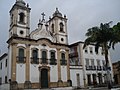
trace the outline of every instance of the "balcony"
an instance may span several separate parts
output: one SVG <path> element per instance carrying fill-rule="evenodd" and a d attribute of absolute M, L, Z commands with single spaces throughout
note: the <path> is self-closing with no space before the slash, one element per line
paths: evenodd
<path fill-rule="evenodd" d="M 70 58 L 77 57 L 78 57 L 78 52 L 73 52 L 75 53 L 70 53 L 69 56 Z"/>
<path fill-rule="evenodd" d="M 41 64 L 48 64 L 48 59 L 46 58 L 41 58 Z"/>
<path fill-rule="evenodd" d="M 96 66 L 92 66 L 92 70 L 96 70 Z"/>
<path fill-rule="evenodd" d="M 102 70 L 102 66 L 97 66 L 97 70 L 101 71 Z"/>
<path fill-rule="evenodd" d="M 106 66 L 103 66 L 103 70 L 106 71 Z"/>
<path fill-rule="evenodd" d="M 86 70 L 90 70 L 90 66 L 88 65 L 86 65 Z"/>
<path fill-rule="evenodd" d="M 39 64 L 39 58 L 33 57 L 31 57 L 31 63 L 34 64 Z"/>
<path fill-rule="evenodd" d="M 50 59 L 50 65 L 56 65 L 57 64 L 57 60 L 55 59 Z"/>
<path fill-rule="evenodd" d="M 108 70 L 111 71 L 111 67 L 107 67 L 106 69 L 106 66 L 102 66 L 104 71 Z"/>
<path fill-rule="evenodd" d="M 86 70 L 96 70 L 96 66 L 92 66 L 86 65 Z"/>
<path fill-rule="evenodd" d="M 107 70 L 111 71 L 111 67 L 107 67 Z"/>
<path fill-rule="evenodd" d="M 63 65 L 67 65 L 67 60 L 60 60 L 60 64 Z"/>
<path fill-rule="evenodd" d="M 26 57 L 21 57 L 17 56 L 17 58 L 16 62 L 19 63 L 25 63 L 26 61 Z"/>

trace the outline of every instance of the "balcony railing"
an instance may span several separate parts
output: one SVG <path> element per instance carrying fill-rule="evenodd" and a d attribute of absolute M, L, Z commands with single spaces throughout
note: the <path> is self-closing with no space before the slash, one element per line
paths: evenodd
<path fill-rule="evenodd" d="M 31 63 L 34 64 L 39 64 L 39 58 L 33 57 L 31 57 Z"/>
<path fill-rule="evenodd" d="M 25 63 L 26 61 L 26 57 L 21 57 L 17 56 L 17 62 L 20 63 Z"/>
<path fill-rule="evenodd" d="M 60 62 L 61 65 L 67 65 L 67 60 L 61 59 Z"/>
<path fill-rule="evenodd" d="M 69 56 L 70 58 L 74 57 L 78 57 L 78 52 L 73 52 L 75 53 L 70 53 Z"/>
<path fill-rule="evenodd" d="M 102 70 L 102 66 L 97 66 L 97 70 L 101 71 Z"/>
<path fill-rule="evenodd" d="M 57 64 L 57 60 L 55 59 L 50 59 L 50 65 L 56 65 Z"/>
<path fill-rule="evenodd" d="M 96 70 L 96 66 L 94 66 L 96 65 L 92 66 L 92 70 Z"/>
<path fill-rule="evenodd" d="M 106 71 L 106 67 L 104 66 L 103 65 L 103 70 Z"/>
<path fill-rule="evenodd" d="M 111 70 L 111 67 L 108 67 L 106 70 L 106 67 L 104 66 L 94 66 L 86 65 L 86 70 L 95 70 L 102 71 L 102 70 L 106 71 L 108 69 L 109 70 Z"/>
<path fill-rule="evenodd" d="M 48 59 L 46 58 L 41 58 L 41 64 L 48 64 Z"/>

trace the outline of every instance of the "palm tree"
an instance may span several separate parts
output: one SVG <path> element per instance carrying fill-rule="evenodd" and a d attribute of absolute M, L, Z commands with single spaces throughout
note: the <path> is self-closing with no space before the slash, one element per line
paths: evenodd
<path fill-rule="evenodd" d="M 110 47 L 109 48 L 109 43 L 111 39 L 112 36 L 113 38 L 113 33 L 112 35 L 113 30 L 114 29 L 110 28 L 110 24 L 111 22 L 107 23 L 104 24 L 102 23 L 101 22 L 100 27 L 93 27 L 89 29 L 88 30 L 86 34 L 87 38 L 84 43 L 83 49 L 84 48 L 88 45 L 93 44 L 95 45 L 95 52 L 98 53 L 99 46 L 100 48 L 101 46 L 104 51 L 105 57 L 106 65 L 105 65 L 108 72 L 109 63 L 108 56 L 108 51 Z M 108 81 L 108 88 L 112 88 L 110 87 L 111 81 Z M 110 80 L 109 78 L 108 80 Z"/>
<path fill-rule="evenodd" d="M 113 26 L 113 36 L 110 41 L 110 47 L 111 45 L 114 50 L 115 43 L 116 45 L 119 41 L 120 43 L 120 22 L 117 23 L 117 24 Z"/>

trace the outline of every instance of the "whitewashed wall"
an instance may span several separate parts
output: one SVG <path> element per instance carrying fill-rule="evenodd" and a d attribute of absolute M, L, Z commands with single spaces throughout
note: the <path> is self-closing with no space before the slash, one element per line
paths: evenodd
<path fill-rule="evenodd" d="M 63 81 L 67 81 L 67 66 L 61 66 L 61 80 Z"/>
<path fill-rule="evenodd" d="M 30 64 L 30 80 L 32 83 L 39 82 L 39 72 L 38 65 L 34 64 Z"/>
<path fill-rule="evenodd" d="M 21 63 L 19 64 L 17 64 L 16 67 L 16 81 L 19 83 L 24 83 L 25 81 L 25 64 Z"/>
<path fill-rule="evenodd" d="M 50 66 L 50 82 L 57 82 L 58 80 L 58 72 L 57 65 L 52 65 L 54 66 Z"/>
<path fill-rule="evenodd" d="M 5 77 L 6 75 L 8 79 L 8 64 L 7 62 L 7 67 L 5 66 L 6 60 L 7 59 L 8 61 L 8 56 L 7 56 L 5 57 L 1 60 L 0 61 L 0 68 L 1 66 L 1 62 L 2 64 L 2 69 L 0 69 L 0 76 L 2 79 L 2 84 L 6 83 L 5 82 Z M 8 81 L 8 80 L 7 79 L 7 81 Z"/>
<path fill-rule="evenodd" d="M 86 66 L 85 68 L 86 63 L 85 59 L 87 58 L 87 59 L 94 59 L 94 63 L 96 67 L 97 65 L 97 59 L 100 60 L 100 66 L 103 66 L 103 61 L 102 63 L 103 59 L 105 62 L 105 58 L 104 53 L 102 56 L 101 52 L 102 48 L 100 47 L 98 51 L 98 54 L 96 54 L 95 49 L 93 45 L 88 45 L 90 46 L 87 46 L 88 53 L 85 53 L 85 50 L 83 50 L 85 49 L 81 50 L 82 56 L 83 54 L 82 58 L 84 70 L 85 72 L 84 71 L 86 80 L 87 80 L 87 74 L 93 74 L 102 73 L 102 75 L 103 75 L 107 72 L 102 70 L 101 71 L 97 70 L 98 71 L 94 70 L 96 71 L 90 70 L 86 70 Z M 110 74 L 111 72 L 111 78 L 113 81 L 113 76 L 112 65 L 110 57 L 110 51 L 108 55 L 109 62 L 111 69 Z M 89 47 L 92 47 L 93 48 L 93 52 L 91 55 Z M 91 61 L 89 60 L 89 64 L 91 65 Z M 83 43 L 81 43 L 81 44 L 83 48 Z M 104 78 L 103 76 L 103 80 L 104 82 Z M 91 78 L 92 78 L 92 77 L 91 76 Z M 97 80 L 98 82 L 98 79 Z"/>
<path fill-rule="evenodd" d="M 70 66 L 71 70 L 70 68 L 70 75 L 72 82 L 72 86 L 77 87 L 77 74 L 79 74 L 80 78 L 80 84 L 78 84 L 82 87 L 84 87 L 83 76 L 83 70 L 79 68 L 81 68 L 81 66 Z M 74 68 L 74 69 L 73 70 L 73 68 Z"/>

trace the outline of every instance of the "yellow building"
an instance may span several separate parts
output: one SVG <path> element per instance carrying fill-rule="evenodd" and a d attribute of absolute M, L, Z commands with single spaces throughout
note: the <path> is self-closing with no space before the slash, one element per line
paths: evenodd
<path fill-rule="evenodd" d="M 115 84 L 120 84 L 120 61 L 116 62 L 112 64 L 113 65 L 113 69 L 114 81 Z"/>

